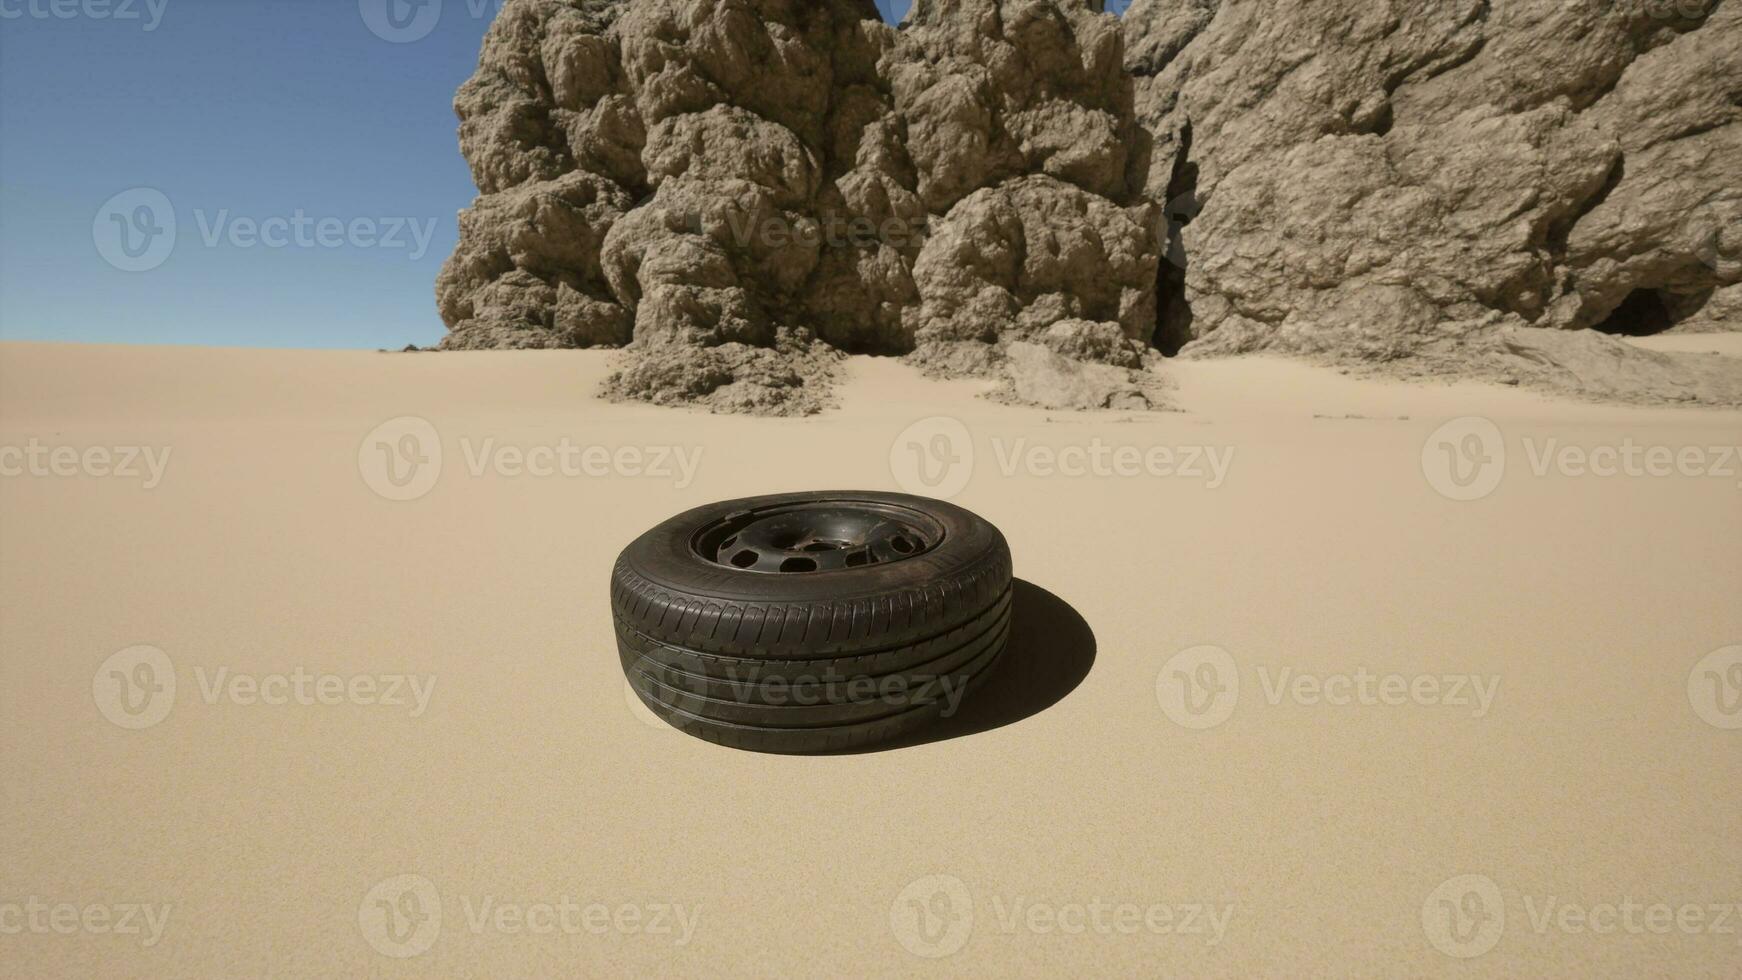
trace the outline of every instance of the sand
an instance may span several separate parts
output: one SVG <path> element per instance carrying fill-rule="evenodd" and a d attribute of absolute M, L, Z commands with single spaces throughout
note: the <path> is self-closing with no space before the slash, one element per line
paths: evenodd
<path fill-rule="evenodd" d="M 611 362 L 600 353 L 377 354 L 9 344 L 0 345 L 0 444 L 40 455 L 1 454 L 0 655 L 0 973 L 8 976 L 815 975 L 1737 975 L 1742 972 L 1742 735 L 1725 647 L 1742 643 L 1742 460 L 1723 476 L 1577 475 L 1573 464 L 1532 472 L 1544 451 L 1742 445 L 1742 412 L 1606 407 L 1479 385 L 1401 386 L 1269 358 L 1169 363 L 1176 413 L 1079 415 L 1000 405 L 977 397 L 984 383 L 927 381 L 896 361 L 849 359 L 833 412 L 804 420 L 721 417 L 590 398 Z M 713 498 L 820 487 L 901 488 L 929 448 L 965 430 L 976 457 L 970 474 L 924 457 L 956 499 L 1004 528 L 1028 596 L 1010 661 L 1037 679 L 1088 671 L 1074 690 L 1027 691 L 1039 713 L 891 751 L 802 759 L 729 751 L 657 726 L 626 697 L 604 600 L 608 565 L 630 537 L 673 512 Z M 1443 494 L 1424 472 L 1423 447 L 1443 423 L 1468 415 L 1491 420 L 1507 451 L 1503 476 L 1448 481 L 1437 447 L 1484 449 L 1480 422 L 1444 429 L 1426 455 Z M 384 468 L 428 430 L 398 417 L 422 418 L 440 438 L 442 471 Z M 571 472 L 526 476 L 502 447 L 545 448 L 524 458 Z M 1179 684 L 1232 668 L 1239 695 Z M 590 446 L 641 448 L 589 476 Z M 59 446 L 95 453 L 53 472 Z M 112 473 L 129 447 L 144 447 L 130 476 Z"/>

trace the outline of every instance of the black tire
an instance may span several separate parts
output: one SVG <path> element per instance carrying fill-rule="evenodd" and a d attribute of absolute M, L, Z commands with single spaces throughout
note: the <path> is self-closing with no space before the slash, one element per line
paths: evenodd
<path fill-rule="evenodd" d="M 612 572 L 611 599 L 621 663 L 638 696 L 655 714 L 687 733 L 731 747 L 773 752 L 814 753 L 854 748 L 904 735 L 952 712 L 999 660 L 1012 627 L 1010 550 L 1001 533 L 984 519 L 949 503 L 902 494 L 846 491 L 773 495 L 708 504 L 669 519 L 637 538 L 621 553 Z"/>

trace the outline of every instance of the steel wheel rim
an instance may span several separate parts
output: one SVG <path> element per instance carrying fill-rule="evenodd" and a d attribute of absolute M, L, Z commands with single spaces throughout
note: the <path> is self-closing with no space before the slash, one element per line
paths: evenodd
<path fill-rule="evenodd" d="M 884 502 L 843 499 L 799 502 L 733 513 L 701 529 L 692 539 L 692 550 L 705 561 L 735 570 L 767 574 L 806 574 L 885 565 L 922 555 L 935 548 L 944 538 L 944 528 L 935 519 L 913 508 Z"/>

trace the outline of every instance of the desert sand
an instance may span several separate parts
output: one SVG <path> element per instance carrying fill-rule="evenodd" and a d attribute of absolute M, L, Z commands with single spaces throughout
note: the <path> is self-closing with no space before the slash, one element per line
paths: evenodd
<path fill-rule="evenodd" d="M 978 381 L 929 382 L 895 360 L 850 359 L 834 411 L 802 420 L 715 416 L 591 398 L 613 355 L 588 352 L 397 354 L 6 344 L 0 346 L 0 562 L 0 973 L 11 976 L 918 975 L 1738 975 L 1742 970 L 1742 741 L 1729 645 L 1742 644 L 1742 461 L 1713 450 L 1742 444 L 1742 412 L 1611 407 L 1474 384 L 1404 386 L 1272 358 L 1168 362 L 1174 412 L 1071 414 L 992 403 Z M 878 752 L 799 759 L 726 750 L 662 727 L 627 697 L 605 601 L 608 566 L 633 535 L 676 511 L 716 498 L 818 487 L 906 488 L 920 462 L 1008 535 L 1024 591 L 1003 690 L 941 738 Z M 1575 451 L 1695 447 L 1705 475 L 1594 475 L 1540 456 Z M 1428 478 L 1441 447 L 1472 468 L 1485 456 L 1471 415 L 1493 422 L 1507 457 L 1487 495 L 1480 477 Z M 440 443 L 440 473 L 410 427 L 376 428 L 403 416 L 427 421 Z M 1733 336 L 1659 339 L 1732 354 Z M 1239 688 L 1178 686 L 1230 668 Z"/>

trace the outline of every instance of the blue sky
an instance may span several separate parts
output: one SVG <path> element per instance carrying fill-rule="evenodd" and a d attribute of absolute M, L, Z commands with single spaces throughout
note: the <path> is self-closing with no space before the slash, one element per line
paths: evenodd
<path fill-rule="evenodd" d="M 384 19 L 385 0 L 0 0 L 0 339 L 298 347 L 386 347 L 435 343 L 444 331 L 434 306 L 433 281 L 457 237 L 456 215 L 477 193 L 457 146 L 451 96 L 472 70 L 497 0 L 436 0 L 410 21 Z M 892 21 L 905 14 L 908 0 L 877 0 Z"/>

